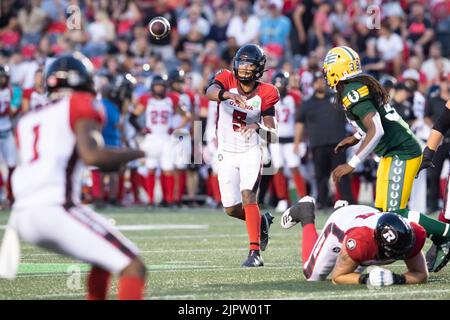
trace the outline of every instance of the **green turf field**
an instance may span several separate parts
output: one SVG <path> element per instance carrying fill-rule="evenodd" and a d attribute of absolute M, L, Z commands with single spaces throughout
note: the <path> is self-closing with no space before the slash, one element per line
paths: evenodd
<path fill-rule="evenodd" d="M 230 218 L 220 210 L 206 210 L 202 209 L 174 211 L 161 210 L 146 212 L 142 209 L 122 209 L 103 211 L 107 217 L 115 220 L 117 226 L 125 226 L 128 230 L 123 233 L 137 244 L 149 269 L 147 299 L 450 299 L 450 267 L 430 276 L 429 284 L 423 285 L 390 287 L 379 290 L 370 290 L 363 286 L 334 286 L 330 281 L 318 282 L 306 282 L 301 271 L 300 252 L 300 226 L 285 231 L 279 225 L 280 215 L 275 215 L 275 222 L 271 229 L 271 241 L 267 250 L 263 255 L 265 266 L 261 268 L 245 269 L 240 267 L 247 254 L 247 236 L 244 222 Z M 88 268 L 87 266 L 22 243 L 22 257 L 18 278 L 14 281 L 0 280 L 0 299 L 83 299 L 85 295 L 84 283 Z M 9 214 L 0 214 L 0 235 L 2 237 Z M 317 215 L 317 225 L 320 229 L 328 216 L 320 211 Z M 397 272 L 404 270 L 402 263 L 398 262 L 388 267 Z M 116 298 L 116 283 L 114 280 L 110 293 L 110 298 Z"/>

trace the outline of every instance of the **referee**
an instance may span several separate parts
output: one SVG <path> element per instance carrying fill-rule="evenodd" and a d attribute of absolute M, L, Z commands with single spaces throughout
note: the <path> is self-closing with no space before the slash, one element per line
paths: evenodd
<path fill-rule="evenodd" d="M 327 91 L 325 80 L 321 72 L 315 72 L 313 76 L 313 86 L 314 92 L 312 97 L 304 103 L 296 115 L 296 122 L 294 142 L 294 148 L 297 148 L 305 133 L 309 140 L 313 158 L 316 182 L 318 191 L 317 202 L 317 207 L 328 207 L 332 206 L 332 202 L 329 196 L 329 180 L 332 170 L 339 165 L 347 162 L 345 153 L 335 153 L 334 148 L 342 139 L 346 137 L 346 121 L 344 113 L 335 107 L 333 101 L 333 97 Z M 338 187 L 341 198 L 352 203 L 354 202 L 351 190 L 350 180 L 349 176 L 343 176 L 338 184 Z"/>

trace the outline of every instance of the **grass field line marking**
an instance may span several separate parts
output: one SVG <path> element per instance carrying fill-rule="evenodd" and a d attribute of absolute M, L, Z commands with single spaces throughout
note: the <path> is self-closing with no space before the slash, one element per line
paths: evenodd
<path fill-rule="evenodd" d="M 186 239 L 209 238 L 218 238 L 241 237 L 248 237 L 248 233 L 233 233 L 231 234 L 207 234 L 203 235 L 199 234 L 195 235 L 183 235 L 161 236 L 129 236 L 128 238 L 131 240 L 149 239 L 149 240 L 153 239 L 157 240 L 168 239 Z M 292 237 L 292 233 L 270 233 L 271 238 L 272 237 Z"/>
<path fill-rule="evenodd" d="M 197 230 L 202 229 L 204 230 L 209 228 L 209 225 L 201 224 L 139 224 L 135 225 L 119 225 L 115 227 L 121 231 L 135 231 L 156 230 Z M 6 225 L 0 225 L 0 230 L 6 230 Z"/>

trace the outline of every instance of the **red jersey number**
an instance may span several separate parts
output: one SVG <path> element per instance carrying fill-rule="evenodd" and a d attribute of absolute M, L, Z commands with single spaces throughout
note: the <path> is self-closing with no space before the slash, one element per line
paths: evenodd
<path fill-rule="evenodd" d="M 169 112 L 167 111 L 160 111 L 162 112 L 156 111 L 151 111 L 151 116 L 150 114 L 151 120 L 151 124 L 154 125 L 162 124 L 164 125 L 168 124 L 169 120 Z"/>
<path fill-rule="evenodd" d="M 233 116 L 233 130 L 235 131 L 239 131 L 241 127 L 245 126 L 246 125 L 246 121 L 247 113 L 241 111 L 235 110 L 234 109 Z"/>
<path fill-rule="evenodd" d="M 281 110 L 280 111 L 276 110 L 276 117 L 279 122 L 286 123 L 288 122 L 290 114 L 290 109 L 286 108 L 285 108 Z"/>

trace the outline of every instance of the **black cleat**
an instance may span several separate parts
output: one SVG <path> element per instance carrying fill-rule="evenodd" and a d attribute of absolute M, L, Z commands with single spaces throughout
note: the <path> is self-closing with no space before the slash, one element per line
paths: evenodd
<path fill-rule="evenodd" d="M 281 218 L 281 224 L 282 228 L 288 229 L 300 222 L 303 224 L 306 223 L 313 223 L 315 216 L 315 203 L 313 198 L 309 196 L 304 196 L 306 197 L 301 198 L 298 202 L 284 212 Z"/>
<path fill-rule="evenodd" d="M 439 272 L 442 268 L 446 266 L 450 259 L 450 241 L 439 243 L 439 241 L 435 241 L 429 249 L 426 254 L 426 261 L 429 272 Z"/>
<path fill-rule="evenodd" d="M 261 256 L 260 255 L 259 250 L 250 250 L 249 253 L 248 258 L 243 262 L 242 267 L 259 267 L 264 266 L 264 264 Z"/>
<path fill-rule="evenodd" d="M 266 212 L 261 216 L 260 235 L 260 247 L 261 251 L 265 251 L 268 245 L 270 237 L 269 236 L 269 232 L 270 226 L 273 222 L 274 217 L 272 216 L 270 212 Z"/>

